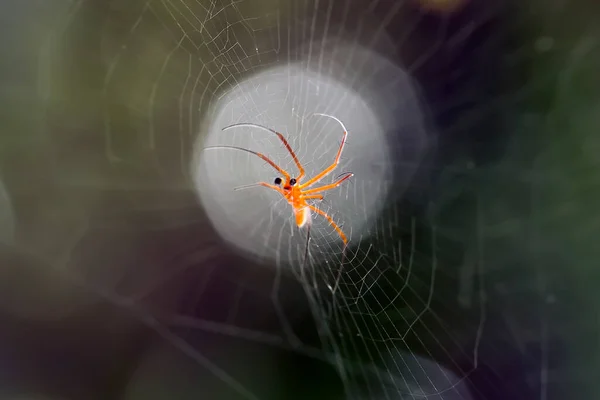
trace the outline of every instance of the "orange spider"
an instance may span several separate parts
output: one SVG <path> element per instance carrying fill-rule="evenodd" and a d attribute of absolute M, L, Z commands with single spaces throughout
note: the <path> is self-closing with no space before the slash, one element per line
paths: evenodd
<path fill-rule="evenodd" d="M 311 211 L 323 216 L 336 231 L 346 247 L 348 241 L 346 236 L 342 230 L 328 214 L 308 202 L 308 200 L 323 200 L 322 192 L 336 188 L 342 183 L 354 175 L 351 173 L 343 173 L 334 183 L 308 189 L 335 170 L 339 162 L 346 141 L 347 131 L 343 123 L 338 118 L 326 114 L 317 113 L 313 114 L 335 119 L 343 128 L 343 137 L 334 162 L 317 175 L 303 183 L 299 182 L 305 175 L 305 170 L 286 139 L 282 134 L 272 129 L 254 123 L 240 123 L 228 126 L 222 129 L 223 131 L 238 127 L 255 127 L 273 133 L 278 137 L 290 154 L 299 170 L 298 176 L 294 178 L 289 173 L 263 154 L 244 148 L 233 146 L 211 146 L 204 149 L 229 149 L 238 150 L 253 154 L 264 160 L 283 176 L 274 178 L 274 184 L 263 182 L 236 188 L 236 190 L 256 186 L 263 186 L 274 190 L 281 194 L 292 207 L 295 218 L 296 225 L 301 228 L 310 224 L 312 220 Z"/>

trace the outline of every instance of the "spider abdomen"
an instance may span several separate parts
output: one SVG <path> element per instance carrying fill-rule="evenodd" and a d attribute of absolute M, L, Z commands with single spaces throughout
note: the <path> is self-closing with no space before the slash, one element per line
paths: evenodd
<path fill-rule="evenodd" d="M 298 227 L 301 228 L 305 226 L 310 223 L 311 219 L 311 215 L 310 208 L 306 206 L 307 207 L 295 208 L 294 211 L 295 217 L 295 221 Z"/>

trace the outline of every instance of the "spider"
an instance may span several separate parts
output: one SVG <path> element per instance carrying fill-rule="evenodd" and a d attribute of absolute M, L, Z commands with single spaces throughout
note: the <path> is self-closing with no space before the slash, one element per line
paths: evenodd
<path fill-rule="evenodd" d="M 301 181 L 305 175 L 305 171 L 297 156 L 283 135 L 275 130 L 254 123 L 240 123 L 231 125 L 222 129 L 223 131 L 239 127 L 253 127 L 267 131 L 277 136 L 291 156 L 299 171 L 297 177 L 292 177 L 289 173 L 263 154 L 245 148 L 234 146 L 211 146 L 204 149 L 229 149 L 247 152 L 261 158 L 282 175 L 274 178 L 273 183 L 261 182 L 236 188 L 235 190 L 256 186 L 262 186 L 276 191 L 281 194 L 292 208 L 296 225 L 300 228 L 311 225 L 313 212 L 323 216 L 335 230 L 346 247 L 348 241 L 347 236 L 331 217 L 326 213 L 308 202 L 310 200 L 323 200 L 323 195 L 321 193 L 335 188 L 354 175 L 350 172 L 343 173 L 332 183 L 316 187 L 311 187 L 333 172 L 338 165 L 346 141 L 347 131 L 343 123 L 337 118 L 328 114 L 314 113 L 318 115 L 330 118 L 338 122 L 343 130 L 343 137 L 336 156 L 332 164 L 316 175 L 302 183 Z"/>

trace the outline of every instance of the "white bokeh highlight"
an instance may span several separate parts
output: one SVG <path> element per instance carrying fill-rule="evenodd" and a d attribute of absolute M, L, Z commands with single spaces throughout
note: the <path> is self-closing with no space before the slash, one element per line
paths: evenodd
<path fill-rule="evenodd" d="M 413 136 L 406 138 L 413 148 L 415 142 L 425 143 L 426 139 L 422 113 L 410 78 L 402 69 L 387 59 L 354 43 L 337 46 L 331 51 L 323 49 L 320 55 L 307 62 L 281 64 L 262 71 L 234 85 L 220 97 L 206 119 L 197 138 L 192 173 L 200 200 L 216 230 L 224 239 L 244 251 L 277 262 L 291 263 L 303 258 L 307 232 L 295 226 L 292 209 L 279 193 L 261 186 L 234 192 L 234 188 L 263 181 L 270 183 L 280 174 L 260 158 L 244 152 L 227 149 L 206 151 L 205 147 L 222 145 L 242 147 L 265 154 L 293 176 L 298 173 L 291 156 L 276 136 L 257 128 L 245 127 L 222 131 L 224 127 L 237 123 L 256 123 L 283 133 L 298 156 L 306 171 L 305 181 L 332 163 L 341 142 L 343 129 L 336 121 L 313 113 L 324 113 L 337 117 L 348 129 L 348 138 L 340 163 L 334 172 L 315 186 L 331 183 L 342 173 L 351 172 L 355 175 L 339 187 L 323 193 L 326 201 L 313 203 L 333 218 L 349 239 L 349 247 L 371 236 L 373 226 L 393 186 L 394 194 L 405 186 L 417 165 L 410 161 L 402 170 L 397 162 L 403 146 L 397 135 L 402 126 Z M 310 257 L 317 258 L 339 254 L 342 248 L 341 238 L 322 216 L 312 215 Z"/>

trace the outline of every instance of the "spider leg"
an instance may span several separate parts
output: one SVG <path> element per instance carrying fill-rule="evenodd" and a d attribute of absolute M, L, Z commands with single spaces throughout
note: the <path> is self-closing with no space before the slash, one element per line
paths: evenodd
<path fill-rule="evenodd" d="M 265 182 L 258 182 L 258 183 L 240 186 L 234 188 L 235 191 L 242 190 L 254 187 L 261 186 L 269 188 L 274 190 L 278 192 L 284 196 L 285 198 L 285 193 L 283 189 L 275 185 L 270 184 Z"/>
<path fill-rule="evenodd" d="M 334 161 L 331 165 L 315 176 L 299 186 L 301 189 L 307 187 L 316 183 L 322 179 L 330 173 L 336 168 L 339 163 L 343 149 L 345 145 L 347 136 L 347 130 L 344 124 L 337 118 L 333 116 L 326 114 L 316 113 L 316 115 L 324 116 L 335 120 L 342 126 L 343 130 L 343 137 L 341 143 Z"/>
<path fill-rule="evenodd" d="M 323 200 L 324 196 L 320 194 L 315 194 L 317 195 L 313 195 L 303 196 L 303 198 L 304 200 L 308 200 L 312 199 Z"/>
<path fill-rule="evenodd" d="M 226 127 L 222 129 L 224 131 L 232 128 L 239 127 L 252 127 L 268 131 L 278 136 L 278 137 L 290 154 L 299 170 L 299 174 L 295 179 L 301 179 L 305 175 L 305 171 L 302 165 L 291 147 L 288 142 L 282 134 L 274 130 L 257 124 L 251 123 L 237 123 L 239 124 L 234 124 Z"/>
<path fill-rule="evenodd" d="M 305 194 L 309 195 L 313 193 L 316 193 L 333 189 L 337 187 L 346 180 L 352 177 L 354 173 L 347 173 L 341 178 L 334 182 L 330 184 L 310 189 L 303 191 L 303 194 Z"/>
<path fill-rule="evenodd" d="M 290 177 L 289 173 L 279 166 L 265 155 L 251 150 L 240 147 L 234 146 L 210 146 L 203 149 L 204 150 L 228 149 L 235 150 L 246 152 L 257 156 L 262 159 L 270 165 L 285 177 L 289 182 Z"/>
<path fill-rule="evenodd" d="M 329 215 L 323 211 L 312 205 L 308 205 L 309 209 L 325 218 L 326 218 L 329 223 L 336 231 L 342 240 L 345 246 L 346 244 L 347 246 L 347 238 L 346 236 L 341 229 Z"/>

